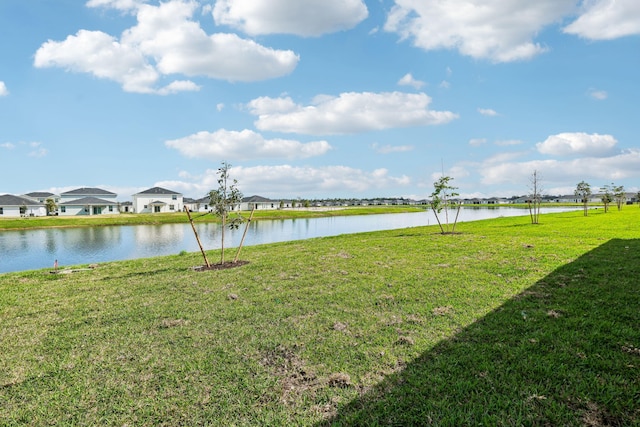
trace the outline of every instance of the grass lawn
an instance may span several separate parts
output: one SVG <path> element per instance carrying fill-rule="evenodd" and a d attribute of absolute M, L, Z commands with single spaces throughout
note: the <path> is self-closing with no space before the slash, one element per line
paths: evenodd
<path fill-rule="evenodd" d="M 295 425 L 471 425 L 640 426 L 640 208 L 627 206 L 621 211 L 591 211 L 586 218 L 581 211 L 542 215 L 540 225 L 530 225 L 528 217 L 515 217 L 458 224 L 456 235 L 440 235 L 436 226 L 347 235 L 243 248 L 242 259 L 250 262 L 240 268 L 199 272 L 189 268 L 203 263 L 200 253 L 102 264 L 95 269 L 53 275 L 44 270 L 0 275 L 0 425 L 214 426 Z"/>

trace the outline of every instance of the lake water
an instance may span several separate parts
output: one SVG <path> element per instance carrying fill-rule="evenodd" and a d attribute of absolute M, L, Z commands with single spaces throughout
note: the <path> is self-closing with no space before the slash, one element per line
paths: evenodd
<path fill-rule="evenodd" d="M 176 254 L 182 251 L 193 252 L 199 251 L 191 226 L 187 224 L 177 224 L 36 229 L 11 231 L 0 231 L 0 273 L 47 268 L 52 268 L 56 259 L 60 267 Z M 370 231 L 386 230 L 437 224 L 431 211 L 408 213 L 279 220 L 251 221 L 244 245 L 252 245 Z M 471 221 L 506 216 L 528 215 L 528 209 L 497 207 L 493 208 L 462 208 L 458 222 Z M 215 223 L 201 223 L 195 225 L 205 250 L 219 249 L 220 245 L 220 226 Z M 244 223 L 238 230 L 225 230 L 225 247 L 238 247 L 245 227 Z M 566 211 L 574 208 L 545 208 L 541 213 Z"/>

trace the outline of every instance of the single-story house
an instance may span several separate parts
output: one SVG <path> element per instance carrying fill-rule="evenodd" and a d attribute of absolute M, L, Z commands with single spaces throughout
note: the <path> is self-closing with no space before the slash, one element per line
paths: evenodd
<path fill-rule="evenodd" d="M 154 187 L 133 195 L 133 208 L 135 213 L 151 213 L 174 212 L 178 212 L 183 210 L 184 202 L 182 194 L 177 192 L 159 187 Z"/>
<path fill-rule="evenodd" d="M 117 194 L 98 188 L 89 188 L 83 187 L 60 194 L 59 215 L 64 216 L 86 215 L 119 214 L 118 203 L 116 200 Z"/>
<path fill-rule="evenodd" d="M 46 216 L 46 205 L 33 199 L 25 197 L 6 194 L 4 195 L 0 195 L 0 217 L 10 217 L 33 216 Z"/>
<path fill-rule="evenodd" d="M 254 209 L 259 210 L 271 210 L 280 208 L 280 202 L 263 197 L 255 195 L 243 198 L 240 204 L 240 211 L 250 211 Z"/>

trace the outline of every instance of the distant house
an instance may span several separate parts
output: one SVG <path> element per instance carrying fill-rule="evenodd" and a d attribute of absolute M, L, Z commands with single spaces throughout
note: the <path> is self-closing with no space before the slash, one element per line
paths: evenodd
<path fill-rule="evenodd" d="M 118 203 L 116 200 L 117 194 L 98 188 L 89 188 L 83 187 L 60 194 L 59 215 L 66 216 L 115 214 L 119 214 L 118 207 Z"/>
<path fill-rule="evenodd" d="M 30 198 L 6 194 L 4 195 L 0 195 L 0 217 L 10 217 L 33 216 L 46 216 L 46 208 L 45 204 Z"/>
<path fill-rule="evenodd" d="M 254 209 L 259 210 L 279 209 L 280 205 L 280 202 L 263 197 L 255 195 L 243 198 L 241 202 L 239 207 L 241 211 L 249 211 Z"/>
<path fill-rule="evenodd" d="M 55 204 L 58 204 L 60 200 L 60 196 L 54 194 L 49 192 L 32 192 L 30 193 L 25 194 L 22 196 L 27 197 L 33 199 L 39 202 L 44 203 L 49 199 L 53 200 Z"/>
<path fill-rule="evenodd" d="M 184 205 L 183 195 L 180 193 L 159 187 L 154 187 L 133 195 L 133 208 L 135 213 L 161 213 L 178 212 L 182 210 Z"/>

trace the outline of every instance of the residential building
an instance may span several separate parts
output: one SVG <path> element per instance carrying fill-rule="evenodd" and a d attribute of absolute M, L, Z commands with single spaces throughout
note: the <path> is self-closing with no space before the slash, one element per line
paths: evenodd
<path fill-rule="evenodd" d="M 133 195 L 133 209 L 135 213 L 165 213 L 182 211 L 184 206 L 184 199 L 182 194 L 177 192 L 159 187 L 154 187 Z"/>
<path fill-rule="evenodd" d="M 89 188 L 83 187 L 60 194 L 59 215 L 64 216 L 91 215 L 114 214 L 119 214 L 118 203 L 116 200 L 117 194 L 98 188 Z"/>
<path fill-rule="evenodd" d="M 0 217 L 46 216 L 46 205 L 33 199 L 25 197 L 6 194 L 4 195 L 0 195 Z"/>

